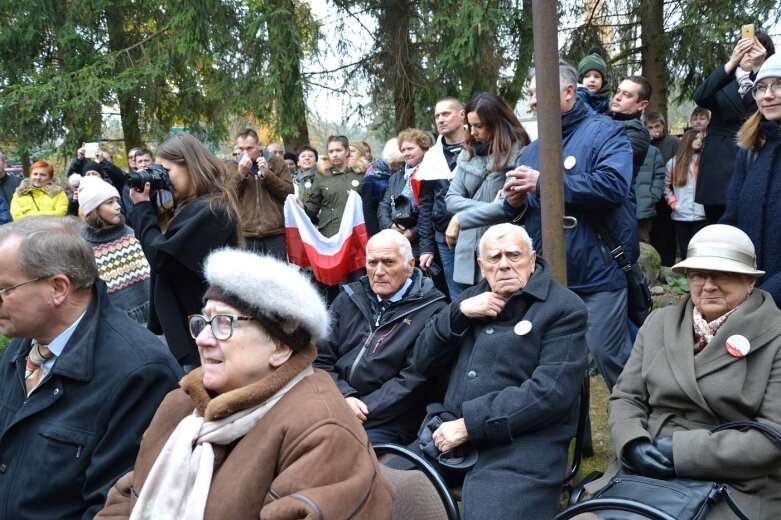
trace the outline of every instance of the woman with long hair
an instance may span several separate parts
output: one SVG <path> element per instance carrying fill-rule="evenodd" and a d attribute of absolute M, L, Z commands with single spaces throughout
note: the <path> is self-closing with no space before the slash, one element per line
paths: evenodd
<path fill-rule="evenodd" d="M 189 134 L 182 133 L 174 136 L 162 143 L 156 152 L 156 160 L 167 172 L 167 190 L 173 195 L 173 205 L 169 207 L 156 207 L 153 203 L 150 183 L 146 182 L 142 191 L 135 187 L 130 190 L 130 197 L 134 205 L 129 213 L 128 218 L 151 266 L 151 284 L 149 328 L 157 334 L 164 334 L 171 352 L 186 370 L 200 363 L 197 347 L 188 329 L 187 316 L 200 312 L 206 284 L 202 274 L 203 262 L 211 251 L 222 247 L 239 245 L 241 238 L 236 195 L 225 181 L 226 174 L 223 163 L 211 154 L 203 144 Z"/>
<path fill-rule="evenodd" d="M 447 208 L 453 215 L 445 234 L 448 247 L 455 248 L 454 269 L 454 281 L 467 287 L 479 281 L 480 275 L 476 262 L 478 243 L 488 226 L 504 219 L 502 203 L 497 197 L 506 180 L 506 172 L 514 168 L 521 151 L 530 141 L 527 133 L 511 108 L 499 97 L 491 93 L 479 92 L 473 96 L 465 109 L 469 131 L 468 137 L 458 158 L 456 170 L 446 197 Z"/>
<path fill-rule="evenodd" d="M 756 79 L 756 74 L 766 59 L 774 55 L 775 49 L 772 39 L 764 31 L 758 30 L 754 39 L 742 39 L 736 44 L 728 61 L 722 66 L 717 68 L 695 92 L 693 97 L 696 104 L 711 111 L 711 117 L 701 156 L 701 178 L 696 191 L 696 201 L 704 205 L 709 225 L 718 222 L 725 209 L 730 181 L 733 171 L 738 150 L 736 142 L 736 134 L 748 117 L 756 111 L 757 105 L 750 90 Z"/>
<path fill-rule="evenodd" d="M 781 137 L 781 55 L 774 55 L 767 60 L 758 73 L 752 92 L 759 110 L 747 120 L 738 133 L 738 144 L 742 149 L 738 154 L 732 180 L 728 192 L 726 211 L 720 222 L 736 226 L 748 234 L 756 248 L 758 268 L 766 273 L 756 281 L 758 287 L 771 293 L 777 305 L 781 306 L 781 243 L 778 239 L 778 227 L 781 220 Z"/>
<path fill-rule="evenodd" d="M 672 218 L 678 243 L 681 260 L 686 260 L 688 241 L 707 224 L 704 205 L 696 203 L 694 199 L 699 172 L 700 155 L 703 138 L 701 134 L 695 130 L 689 130 L 684 134 L 679 143 L 676 156 L 667 162 L 664 192 L 665 198 L 672 211 Z"/>
<path fill-rule="evenodd" d="M 327 237 L 331 237 L 338 232 L 350 189 L 360 193 L 363 182 L 365 167 L 361 168 L 366 162 L 358 159 L 351 167 L 348 162 L 350 144 L 346 136 L 329 136 L 327 143 L 327 156 L 322 159 L 319 169 L 321 175 L 315 178 L 308 199 L 303 205 L 308 215 L 317 226 L 320 233 Z"/>

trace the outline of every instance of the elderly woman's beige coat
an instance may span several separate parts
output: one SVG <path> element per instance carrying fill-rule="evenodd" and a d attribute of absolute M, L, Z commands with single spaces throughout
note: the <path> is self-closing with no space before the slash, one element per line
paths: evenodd
<path fill-rule="evenodd" d="M 781 519 L 781 448 L 758 431 L 743 432 L 732 430 L 713 434 L 708 431 L 720 423 L 737 420 L 755 420 L 781 431 L 781 313 L 768 293 L 755 289 L 745 302 L 729 317 L 709 344 L 699 355 L 693 357 L 692 304 L 690 299 L 651 314 L 640 331 L 633 351 L 610 398 L 609 426 L 616 455 L 633 439 L 673 435 L 674 464 L 679 477 L 728 483 L 737 502 L 752 520 Z M 750 341 L 750 351 L 745 358 L 732 357 L 725 349 L 726 339 L 733 335 L 743 335 Z M 604 486 L 621 465 L 613 461 L 605 476 L 587 487 L 588 492 L 592 493 Z M 709 515 L 709 520 L 736 518 L 725 503 L 719 503 Z"/>

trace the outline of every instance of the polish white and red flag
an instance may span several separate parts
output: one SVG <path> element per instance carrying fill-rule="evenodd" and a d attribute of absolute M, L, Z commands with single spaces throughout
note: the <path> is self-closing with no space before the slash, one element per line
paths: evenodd
<path fill-rule="evenodd" d="M 289 262 L 302 267 L 311 267 L 315 278 L 321 283 L 328 285 L 335 285 L 343 281 L 349 273 L 365 267 L 365 252 L 368 236 L 365 226 L 360 196 L 351 189 L 345 208 L 338 233 L 331 237 L 324 237 L 310 220 L 303 208 L 297 205 L 295 195 L 289 195 L 284 204 L 285 230 Z"/>

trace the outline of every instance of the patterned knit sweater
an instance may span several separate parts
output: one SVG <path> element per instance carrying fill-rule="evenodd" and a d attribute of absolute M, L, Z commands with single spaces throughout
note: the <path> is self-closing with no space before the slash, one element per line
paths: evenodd
<path fill-rule="evenodd" d="M 85 224 L 82 228 L 81 234 L 92 246 L 98 269 L 100 278 L 106 283 L 110 301 L 118 307 L 126 311 L 130 317 L 142 324 L 147 323 L 149 305 L 150 281 L 150 267 L 141 246 L 130 227 L 120 224 L 106 228 L 99 233 Z"/>

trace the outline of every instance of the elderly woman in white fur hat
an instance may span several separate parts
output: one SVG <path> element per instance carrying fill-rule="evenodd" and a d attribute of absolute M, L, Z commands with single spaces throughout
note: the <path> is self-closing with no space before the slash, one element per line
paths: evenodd
<path fill-rule="evenodd" d="M 309 282 L 286 264 L 245 251 L 224 249 L 211 253 L 204 266 L 208 286 L 202 313 L 188 317 L 191 334 L 195 337 L 202 365 L 181 379 L 181 388 L 170 393 L 161 405 L 143 439 L 134 470 L 122 477 L 110 492 L 105 508 L 97 517 L 151 519 L 357 518 L 373 519 L 390 518 L 393 507 L 393 490 L 383 477 L 363 429 L 327 373 L 312 368 L 316 354 L 315 341 L 326 334 L 329 320 L 321 297 Z"/>
<path fill-rule="evenodd" d="M 753 520 L 781 519 L 781 447 L 756 429 L 710 432 L 715 427 L 729 421 L 756 421 L 781 432 L 781 313 L 768 293 L 755 287 L 755 280 L 765 273 L 757 269 L 754 246 L 746 234 L 735 227 L 717 224 L 703 228 L 688 242 L 687 259 L 673 266 L 673 271 L 687 275 L 691 295 L 678 304 L 652 313 L 641 328 L 630 357 L 611 395 L 609 405 L 609 428 L 617 459 L 612 462 L 603 478 L 586 487 L 590 493 L 597 491 L 623 466 L 626 471 L 661 479 L 676 477 L 727 483 L 737 504 Z M 707 515 L 708 520 L 736 518 L 723 500 L 714 506 Z"/>

